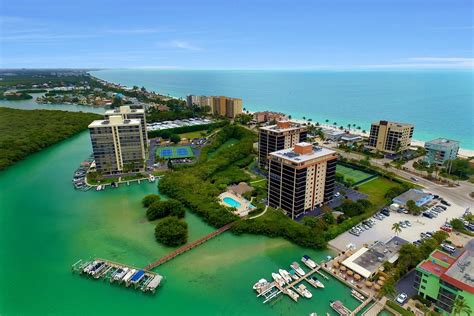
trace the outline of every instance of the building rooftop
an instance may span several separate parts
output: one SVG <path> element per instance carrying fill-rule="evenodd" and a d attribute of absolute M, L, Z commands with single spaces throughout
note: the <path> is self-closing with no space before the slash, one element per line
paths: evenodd
<path fill-rule="evenodd" d="M 342 262 L 343 265 L 364 277 L 365 278 L 369 278 L 374 273 L 387 261 L 393 263 L 398 259 L 400 246 L 409 242 L 396 236 L 385 242 L 377 241 L 370 248 L 364 247 L 358 250 L 358 251 Z"/>
<path fill-rule="evenodd" d="M 439 260 L 444 262 L 450 265 L 454 263 L 456 259 L 449 255 L 439 250 L 435 250 L 431 255 L 431 257 L 432 257 Z"/>
<path fill-rule="evenodd" d="M 433 198 L 431 194 L 423 192 L 422 190 L 416 189 L 410 189 L 393 199 L 393 202 L 403 205 L 407 205 L 406 204 L 409 200 L 413 200 L 418 206 L 420 206 L 424 204 Z"/>
<path fill-rule="evenodd" d="M 426 271 L 439 277 L 447 270 L 447 268 L 440 265 L 434 261 L 431 261 L 427 260 L 419 265 L 420 268 Z"/>
<path fill-rule="evenodd" d="M 118 115 L 113 115 L 115 116 L 110 116 L 110 118 L 109 119 L 101 120 L 95 120 L 89 124 L 88 128 L 100 127 L 109 126 L 113 126 L 134 125 L 140 125 L 141 123 L 139 119 L 122 119 L 122 117 Z"/>
<path fill-rule="evenodd" d="M 130 106 L 119 106 L 121 107 L 110 110 L 105 111 L 105 115 L 124 114 L 140 113 L 142 114 L 144 113 L 144 109 L 131 109 Z"/>
<path fill-rule="evenodd" d="M 321 158 L 327 156 L 334 155 L 336 152 L 332 150 L 325 148 L 313 146 L 312 144 L 303 142 L 296 144 L 295 148 L 290 148 L 270 153 L 270 156 L 281 158 L 288 161 L 295 163 L 300 163 L 308 161 L 314 159 Z M 310 147 L 310 149 L 304 154 L 297 153 L 298 147 L 306 148 Z"/>
<path fill-rule="evenodd" d="M 444 138 L 439 138 L 426 142 L 426 144 L 436 145 L 451 146 L 459 146 L 459 141 L 452 140 Z"/>
<path fill-rule="evenodd" d="M 474 239 L 471 239 L 465 247 L 464 251 L 446 271 L 441 277 L 444 280 L 457 287 L 470 293 L 474 294 Z"/>
<path fill-rule="evenodd" d="M 278 121 L 276 125 L 272 125 L 268 126 L 260 127 L 261 130 L 272 131 L 272 132 L 281 133 L 288 131 L 296 130 L 302 128 L 306 128 L 306 127 L 298 123 L 297 123 L 290 121 Z"/>
<path fill-rule="evenodd" d="M 380 124 L 381 125 L 388 125 L 402 127 L 406 126 L 411 127 L 413 127 L 413 125 L 411 124 L 399 122 L 388 121 L 384 120 L 381 120 L 379 121 L 371 123 L 376 125 Z"/>

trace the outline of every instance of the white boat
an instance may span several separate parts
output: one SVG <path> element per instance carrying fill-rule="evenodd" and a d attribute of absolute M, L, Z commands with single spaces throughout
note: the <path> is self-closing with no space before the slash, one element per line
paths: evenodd
<path fill-rule="evenodd" d="M 297 287 L 296 286 L 296 291 L 302 296 L 309 299 L 312 298 L 312 295 L 306 287 L 305 285 L 301 284 Z"/>
<path fill-rule="evenodd" d="M 285 281 L 289 284 L 291 283 L 292 279 L 288 271 L 287 271 L 283 269 L 279 269 L 279 274 L 283 277 Z"/>
<path fill-rule="evenodd" d="M 294 269 L 299 276 L 303 276 L 305 275 L 305 271 L 301 268 L 297 262 L 293 262 L 290 266 Z"/>
<path fill-rule="evenodd" d="M 117 281 L 122 279 L 127 273 L 129 270 L 128 266 L 123 268 L 121 268 L 114 273 L 113 278 L 113 279 Z"/>
<path fill-rule="evenodd" d="M 297 293 L 290 289 L 287 289 L 288 294 L 293 300 L 297 302 L 299 297 L 300 297 Z"/>
<path fill-rule="evenodd" d="M 253 289 L 257 291 L 258 292 L 265 288 L 265 287 L 269 285 L 269 282 L 265 279 L 263 278 L 258 281 L 258 282 L 254 284 Z"/>
<path fill-rule="evenodd" d="M 291 277 L 292 277 L 293 280 L 298 280 L 300 278 L 296 273 L 294 269 L 291 269 L 289 272 Z"/>
<path fill-rule="evenodd" d="M 360 293 L 357 291 L 353 289 L 352 288 L 351 294 L 353 297 L 362 302 L 365 301 L 365 297 Z"/>
<path fill-rule="evenodd" d="M 156 275 L 148 284 L 146 288 L 148 291 L 152 291 L 154 292 L 156 288 L 157 287 L 159 286 L 163 278 L 161 275 Z"/>
<path fill-rule="evenodd" d="M 136 271 L 135 269 L 131 269 L 123 278 L 122 281 L 124 282 L 128 282 L 133 275 L 134 275 Z"/>
<path fill-rule="evenodd" d="M 151 175 L 149 177 L 149 182 L 154 182 L 155 180 L 155 176 Z"/>
<path fill-rule="evenodd" d="M 102 185 L 98 185 L 96 189 L 96 191 L 98 191 L 102 190 Z"/>
<path fill-rule="evenodd" d="M 89 273 L 92 268 L 97 264 L 97 261 L 94 261 L 92 262 L 86 266 L 83 270 L 84 273 Z"/>
<path fill-rule="evenodd" d="M 309 283 L 316 288 L 323 288 L 325 287 L 323 283 L 320 281 L 319 281 L 317 277 L 311 276 L 313 277 L 311 277 L 307 279 L 308 283 Z"/>
<path fill-rule="evenodd" d="M 276 282 L 281 286 L 284 286 L 286 283 L 284 279 L 278 274 L 276 273 L 272 273 L 272 277 L 275 281 Z"/>
<path fill-rule="evenodd" d="M 301 259 L 302 262 L 311 269 L 315 269 L 317 267 L 316 263 L 309 257 L 310 256 L 304 255 Z"/>

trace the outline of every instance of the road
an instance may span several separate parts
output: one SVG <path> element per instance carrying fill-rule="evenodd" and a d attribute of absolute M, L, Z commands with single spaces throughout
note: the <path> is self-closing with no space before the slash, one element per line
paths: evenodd
<path fill-rule="evenodd" d="M 416 177 L 417 181 L 415 182 L 411 180 L 414 175 L 406 171 L 391 167 L 387 168 L 383 165 L 388 161 L 385 159 L 371 159 L 370 163 L 388 171 L 392 172 L 398 176 L 408 181 L 423 187 L 429 192 L 433 194 L 438 195 L 450 202 L 452 202 L 462 207 L 467 208 L 469 207 L 474 208 L 474 200 L 468 195 L 472 192 L 474 192 L 474 185 L 466 181 L 460 181 L 458 186 L 454 187 L 450 187 L 446 185 L 441 185 L 420 177 Z M 365 156 L 355 153 L 348 153 L 334 147 L 333 143 L 326 146 L 322 146 L 336 151 L 343 157 L 349 159 L 364 160 Z"/>

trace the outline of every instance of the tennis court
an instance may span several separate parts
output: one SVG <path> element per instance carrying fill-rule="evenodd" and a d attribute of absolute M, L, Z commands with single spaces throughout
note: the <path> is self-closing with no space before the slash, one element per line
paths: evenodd
<path fill-rule="evenodd" d="M 345 180 L 350 179 L 348 178 L 352 179 L 356 183 L 360 183 L 372 177 L 373 177 L 373 175 L 356 169 L 353 169 L 349 167 L 339 164 L 338 164 L 336 168 L 336 173 L 338 173 L 344 176 Z"/>
<path fill-rule="evenodd" d="M 159 147 L 156 149 L 156 153 L 159 157 L 168 159 L 168 158 L 172 159 L 187 158 L 195 157 L 194 156 L 193 152 L 190 146 L 178 146 L 176 147 Z"/>

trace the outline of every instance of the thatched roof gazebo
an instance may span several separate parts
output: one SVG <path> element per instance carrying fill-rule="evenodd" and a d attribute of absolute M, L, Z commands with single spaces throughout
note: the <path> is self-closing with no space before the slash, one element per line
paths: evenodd
<path fill-rule="evenodd" d="M 379 279 L 377 282 L 378 285 L 382 286 L 384 283 L 385 282 Z"/>
<path fill-rule="evenodd" d="M 341 266 L 340 269 L 341 271 L 345 271 L 348 269 L 344 266 Z"/>
<path fill-rule="evenodd" d="M 374 288 L 375 290 L 379 291 L 381 289 L 380 285 L 376 284 L 375 283 Z"/>
<path fill-rule="evenodd" d="M 365 281 L 365 285 L 368 287 L 372 287 L 373 285 L 373 283 L 369 281 Z"/>
<path fill-rule="evenodd" d="M 359 274 L 355 274 L 354 277 L 354 279 L 358 281 L 361 280 L 361 276 Z"/>
<path fill-rule="evenodd" d="M 336 261 L 334 261 L 333 263 L 333 267 L 337 268 L 341 265 Z"/>
<path fill-rule="evenodd" d="M 381 276 L 380 275 L 378 279 L 384 281 L 385 281 L 385 277 Z"/>
<path fill-rule="evenodd" d="M 351 270 L 348 270 L 347 273 L 347 275 L 351 276 L 355 273 Z"/>

